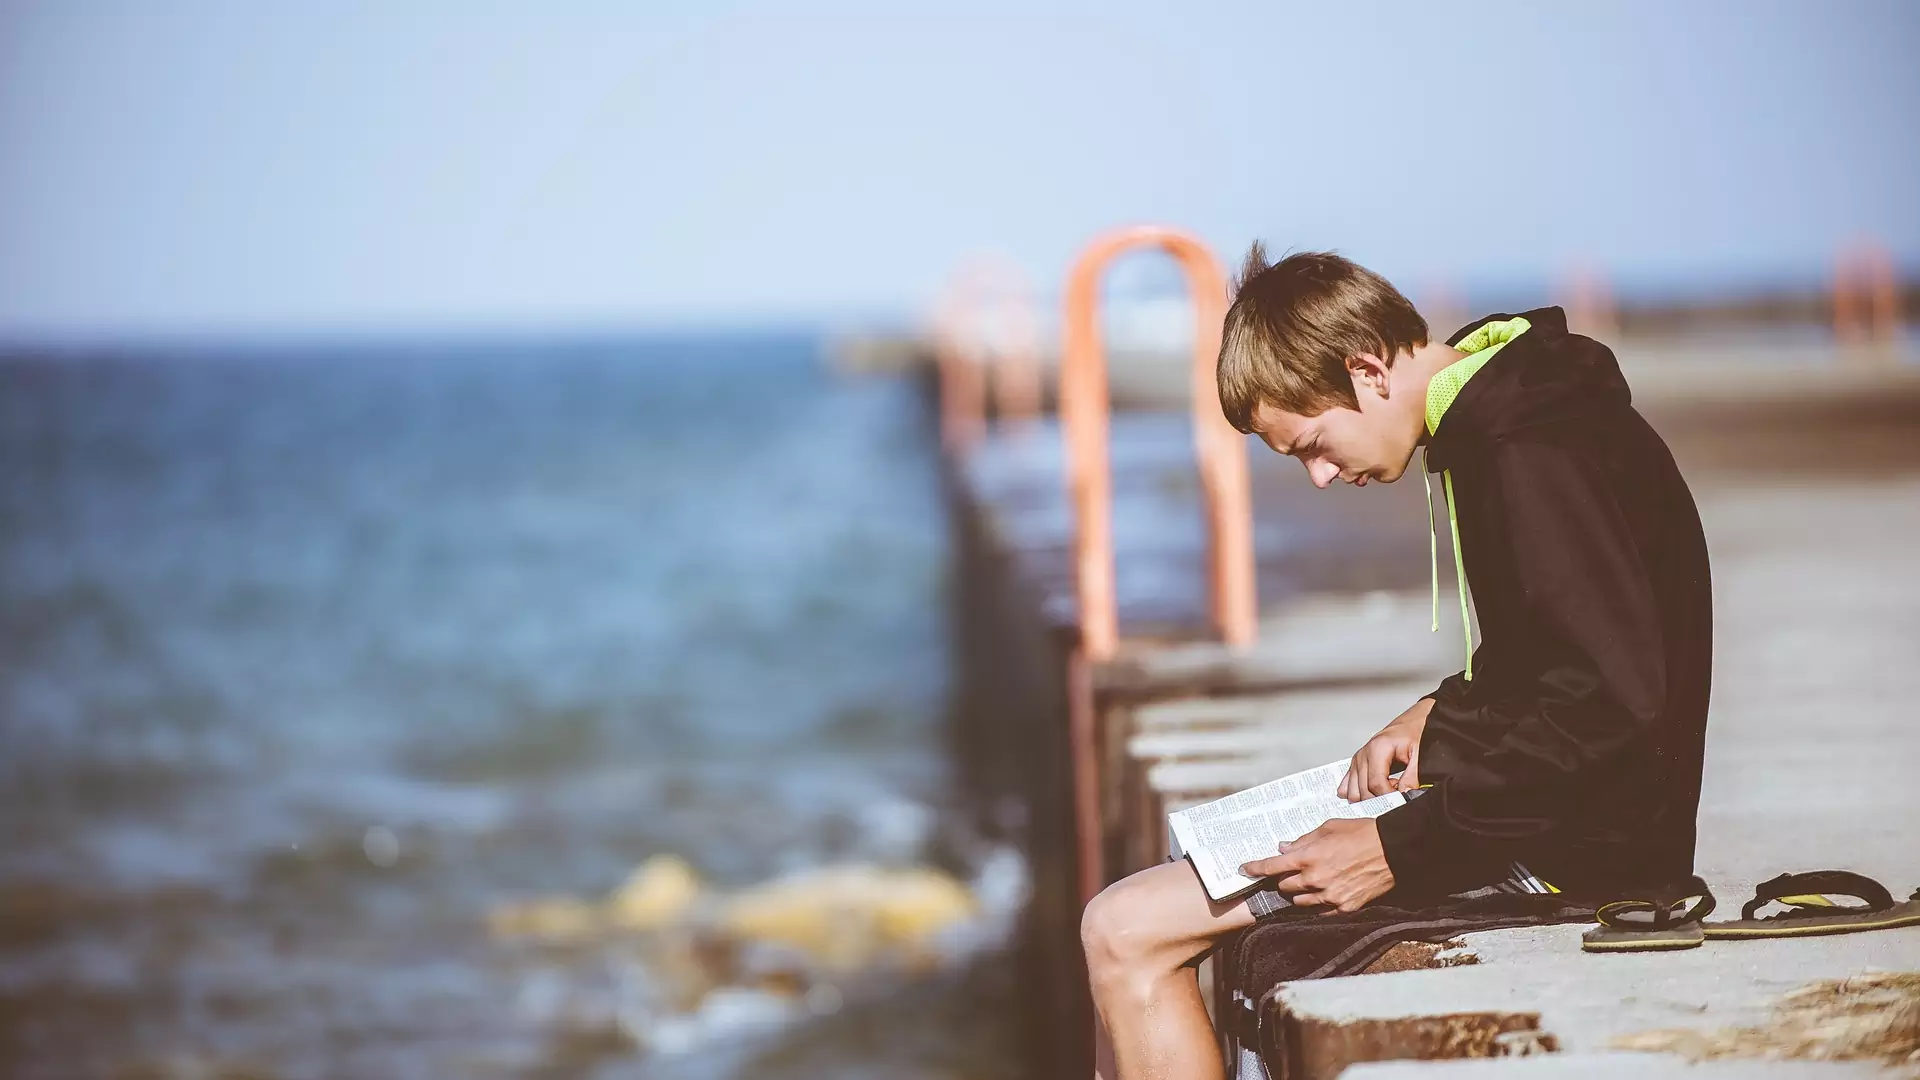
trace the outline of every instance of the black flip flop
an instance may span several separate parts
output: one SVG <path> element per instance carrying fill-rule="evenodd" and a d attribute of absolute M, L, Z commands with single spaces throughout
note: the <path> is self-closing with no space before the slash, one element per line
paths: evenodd
<path fill-rule="evenodd" d="M 1618 899 L 1600 906 L 1595 913 L 1600 925 L 1583 934 L 1581 949 L 1590 952 L 1631 952 L 1683 950 L 1699 947 L 1705 940 L 1700 921 L 1715 908 L 1716 900 L 1708 886 L 1696 875 L 1677 883 L 1632 891 Z"/>
<path fill-rule="evenodd" d="M 1757 886 L 1754 898 L 1743 906 L 1741 919 L 1704 923 L 1704 936 L 1715 939 L 1764 938 L 1837 934 L 1920 924 L 1920 890 L 1916 890 L 1906 901 L 1896 903 L 1888 890 L 1876 880 L 1848 871 L 1829 870 L 1804 873 L 1784 873 Z M 1786 906 L 1786 910 L 1764 917 L 1757 917 L 1761 907 L 1776 902 Z M 1837 896 L 1858 899 L 1862 904 L 1836 904 L 1831 898 Z"/>

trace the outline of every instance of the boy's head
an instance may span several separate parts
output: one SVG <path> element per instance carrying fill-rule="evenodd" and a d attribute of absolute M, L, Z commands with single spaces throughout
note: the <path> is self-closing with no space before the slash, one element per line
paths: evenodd
<path fill-rule="evenodd" d="M 1428 327 L 1413 305 L 1384 278 L 1332 253 L 1298 253 L 1270 266 L 1258 241 L 1248 252 L 1225 323 L 1217 373 L 1220 400 L 1227 419 L 1240 431 L 1260 435 L 1274 450 L 1299 458 L 1317 487 L 1341 479 L 1363 486 L 1370 478 L 1391 483 L 1403 475 L 1424 428 L 1424 382 L 1406 361 L 1428 342 Z"/>

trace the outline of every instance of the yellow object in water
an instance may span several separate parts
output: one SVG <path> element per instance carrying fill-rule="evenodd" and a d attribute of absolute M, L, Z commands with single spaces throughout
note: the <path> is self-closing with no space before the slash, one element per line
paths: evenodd
<path fill-rule="evenodd" d="M 579 898 L 562 896 L 537 899 L 503 906 L 488 914 L 488 924 L 491 932 L 498 937 L 530 937 L 563 941 L 579 940 L 593 935 L 599 928 L 599 912 L 595 906 Z"/>
<path fill-rule="evenodd" d="M 637 868 L 607 899 L 606 915 L 613 925 L 626 930 L 654 930 L 680 921 L 699 899 L 703 887 L 693 868 L 677 855 L 660 855 L 650 859 Z"/>
<path fill-rule="evenodd" d="M 717 919 L 721 930 L 741 939 L 781 944 L 804 951 L 825 964 L 844 969 L 866 965 L 882 952 L 900 951 L 914 957 L 931 951 L 937 933 L 971 918 L 977 911 L 976 901 L 965 885 L 948 875 L 931 869 L 889 870 L 864 866 L 841 866 L 801 872 L 755 886 L 728 899 Z"/>

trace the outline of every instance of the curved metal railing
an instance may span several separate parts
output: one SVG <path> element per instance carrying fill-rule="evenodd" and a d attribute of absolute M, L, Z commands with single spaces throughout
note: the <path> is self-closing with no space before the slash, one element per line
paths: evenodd
<path fill-rule="evenodd" d="M 1159 248 L 1173 257 L 1185 273 L 1195 308 L 1195 338 L 1192 362 L 1194 439 L 1207 519 L 1211 614 L 1221 639 L 1234 646 L 1252 643 L 1256 633 L 1256 596 L 1245 439 L 1226 422 L 1219 404 L 1215 371 L 1227 298 L 1226 276 L 1205 243 L 1185 231 L 1159 226 L 1137 226 L 1104 233 L 1082 252 L 1068 278 L 1059 398 L 1075 524 L 1074 560 L 1082 647 L 1089 661 L 1109 659 L 1119 641 L 1113 543 L 1107 363 L 1099 323 L 1099 287 L 1104 270 L 1120 255 L 1142 248 Z"/>

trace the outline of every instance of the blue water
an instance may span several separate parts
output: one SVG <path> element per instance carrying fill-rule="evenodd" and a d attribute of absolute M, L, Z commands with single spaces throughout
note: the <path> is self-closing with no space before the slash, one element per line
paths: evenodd
<path fill-rule="evenodd" d="M 940 734 L 948 678 L 941 595 L 947 543 L 933 447 L 914 388 L 901 380 L 834 378 L 798 336 L 473 347 L 186 349 L 0 360 L 0 1045 L 0 1072 L 23 1076 L 451 1077 L 1001 1076 L 1015 1060 L 1002 957 L 992 949 L 919 975 L 854 979 L 806 1017 L 664 1052 L 630 1022 L 634 980 L 601 949 L 531 949 L 488 934 L 488 912 L 535 895 L 601 896 L 649 856 L 681 854 L 719 891 L 824 864 L 939 865 L 964 878 L 977 848 Z"/>

